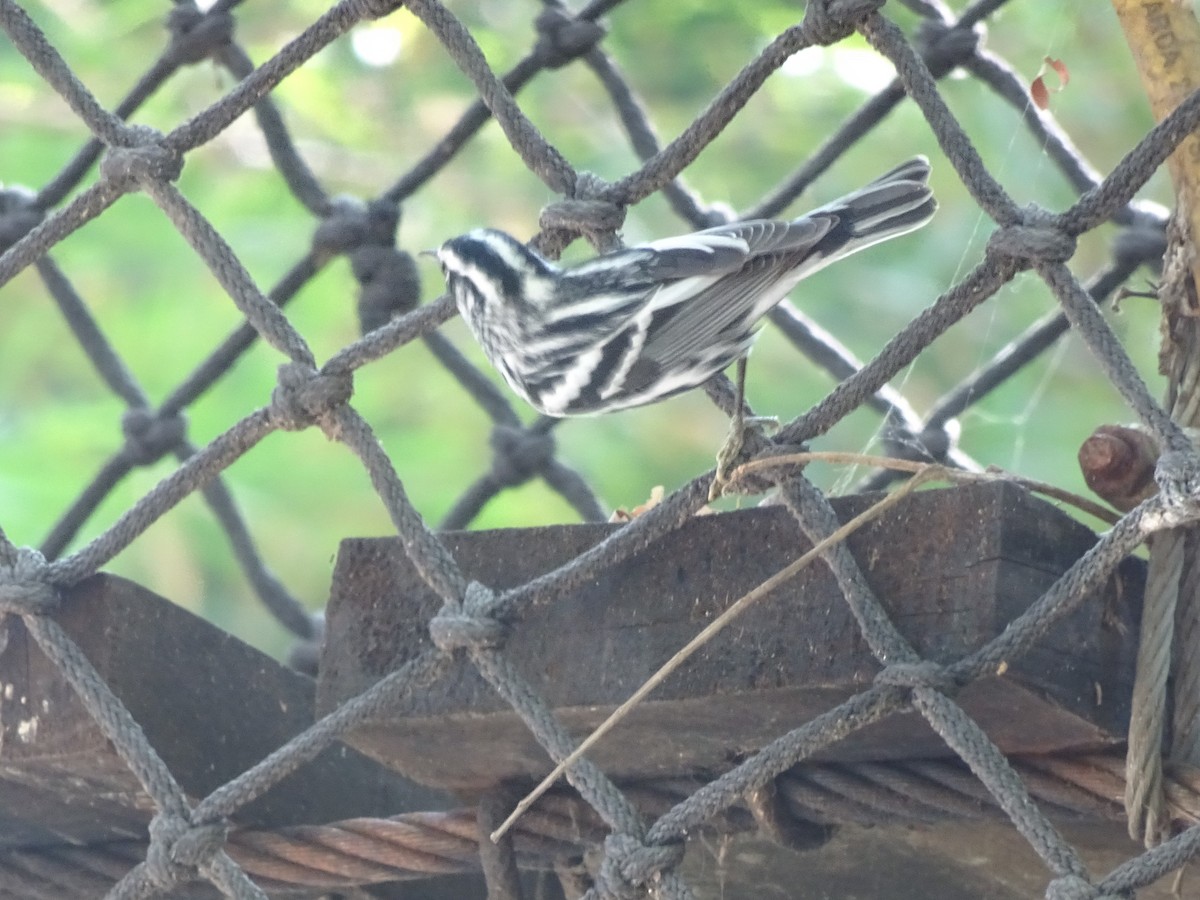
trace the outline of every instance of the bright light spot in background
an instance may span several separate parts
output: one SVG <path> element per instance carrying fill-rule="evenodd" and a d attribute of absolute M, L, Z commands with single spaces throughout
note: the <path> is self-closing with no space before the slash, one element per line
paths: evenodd
<path fill-rule="evenodd" d="M 792 77 L 805 77 L 813 74 L 820 70 L 825 64 L 825 48 L 818 46 L 814 46 L 805 49 L 788 57 L 781 66 L 781 71 L 786 75 Z"/>
<path fill-rule="evenodd" d="M 894 68 L 886 58 L 866 48 L 844 47 L 823 48 L 812 46 L 788 58 L 781 68 L 785 75 L 801 78 L 815 74 L 820 71 L 831 71 L 836 78 L 851 87 L 868 94 L 875 94 L 891 83 L 895 76 Z"/>
<path fill-rule="evenodd" d="M 402 35 L 400 29 L 384 24 L 373 24 L 356 27 L 351 33 L 351 47 L 357 58 L 366 65 L 374 67 L 383 67 L 393 64 L 399 56 L 402 44 Z"/>
<path fill-rule="evenodd" d="M 847 84 L 869 94 L 875 94 L 887 86 L 895 77 L 894 67 L 887 59 L 871 50 L 854 48 L 835 48 L 830 52 L 834 71 L 838 78 Z"/>

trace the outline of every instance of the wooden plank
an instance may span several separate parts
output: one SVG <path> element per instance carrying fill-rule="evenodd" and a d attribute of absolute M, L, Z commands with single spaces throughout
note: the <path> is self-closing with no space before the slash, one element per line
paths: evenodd
<path fill-rule="evenodd" d="M 715 842 L 692 841 L 681 873 L 698 898 L 743 898 L 752 897 L 854 898 L 858 900 L 914 900 L 980 898 L 991 900 L 1028 900 L 1043 896 L 1054 875 L 1010 823 L 961 821 L 950 824 L 916 827 L 840 826 L 827 844 L 797 854 L 755 835 L 741 835 Z M 1064 834 L 1095 878 L 1135 857 L 1145 849 L 1129 840 L 1122 825 L 1116 823 L 1100 826 L 1062 823 Z M 1197 895 L 1185 869 L 1182 892 L 1175 882 L 1175 873 L 1169 873 L 1153 885 L 1136 891 L 1138 900 L 1179 900 Z"/>
<path fill-rule="evenodd" d="M 809 546 L 785 509 L 763 508 L 699 518 L 557 603 L 533 610 L 510 634 L 508 656 L 577 735 L 595 726 L 671 655 L 732 601 L 795 559 Z M 611 776 L 627 779 L 717 771 L 866 687 L 878 670 L 828 569 L 818 563 L 749 611 L 670 679 L 591 755 Z M 1047 589 L 1096 540 L 1093 534 L 1066 514 L 1010 485 L 999 483 L 915 494 L 850 539 L 849 546 L 901 632 L 927 657 L 949 662 L 982 645 Z M 1037 753 L 1107 745 L 1121 740 L 1126 724 L 1144 565 L 1128 559 L 1110 582 L 1027 656 L 1012 661 L 1005 675 L 976 682 L 958 697 L 1007 752 Z M 508 778 L 540 776 L 549 762 L 518 719 L 464 660 L 421 701 L 418 712 L 360 729 L 351 740 L 355 747 L 423 783 L 472 791 Z M 317 706 L 325 711 L 364 689 L 428 645 L 427 623 L 441 603 L 420 579 L 394 538 L 344 541 L 336 565 Z M 610 534 L 617 526 L 587 525 L 446 534 L 444 539 L 468 576 L 495 587 L 515 586 L 566 562 Z M 837 759 L 883 759 L 946 754 L 946 748 L 919 718 L 909 714 L 872 726 L 826 752 Z M 843 520 L 865 509 L 875 497 L 852 497 L 833 501 Z"/>
<path fill-rule="evenodd" d="M 57 619 L 130 711 L 185 790 L 199 798 L 260 760 L 313 722 L 314 682 L 169 602 L 122 578 L 100 575 L 67 592 Z M 8 618 L 9 642 L 0 659 L 0 848 L 90 842 L 142 836 L 154 808 L 56 668 L 42 655 L 18 618 Z M 404 780 L 342 745 L 336 745 L 243 810 L 236 821 L 263 826 L 325 822 L 344 817 L 447 807 L 446 796 Z"/>

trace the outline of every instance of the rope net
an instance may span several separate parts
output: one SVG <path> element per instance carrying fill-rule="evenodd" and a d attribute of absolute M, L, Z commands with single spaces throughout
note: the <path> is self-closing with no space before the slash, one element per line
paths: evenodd
<path fill-rule="evenodd" d="M 491 420 L 491 461 L 440 519 L 440 528 L 463 528 L 504 492 L 540 479 L 582 520 L 603 521 L 607 514 L 588 479 L 558 455 L 555 419 L 524 420 L 512 397 L 441 329 L 455 314 L 446 295 L 428 301 L 407 241 L 397 239 L 401 210 L 419 211 L 456 160 L 476 160 L 490 119 L 527 172 L 521 191 L 541 183 L 557 198 L 541 209 L 534 245 L 555 258 L 581 236 L 599 250 L 615 246 L 629 208 L 648 200 L 647 238 L 705 227 L 733 218 L 777 215 L 898 112 L 919 116 L 937 148 L 935 167 L 948 184 L 953 176 L 994 227 L 978 254 L 962 250 L 962 275 L 886 339 L 866 364 L 786 301 L 770 315 L 778 331 L 837 385 L 747 452 L 762 459 L 824 436 L 858 410 L 870 410 L 872 429 L 893 456 L 977 472 L 984 468 L 959 446 L 956 421 L 995 389 L 1017 378 L 1065 334 L 1075 335 L 1153 442 L 1156 490 L 1134 497 L 1117 523 L 1045 595 L 983 648 L 948 666 L 923 660 L 894 627 L 842 543 L 822 552 L 882 669 L 872 687 L 786 734 L 706 785 L 623 791 L 584 756 L 569 767 L 565 778 L 592 811 L 587 827 L 552 794 L 496 845 L 477 837 L 496 828 L 511 804 L 488 797 L 474 822 L 448 814 L 410 814 L 373 827 L 437 831 L 445 872 L 482 864 L 492 895 L 513 896 L 516 865 L 580 855 L 579 841 L 603 851 L 581 888 L 587 897 L 692 896 L 677 869 L 686 835 L 717 817 L 747 824 L 746 803 L 773 782 L 801 808 L 806 794 L 791 767 L 858 728 L 903 711 L 921 714 L 959 761 L 872 774 L 885 784 L 921 782 L 937 789 L 941 812 L 1006 816 L 1047 865 L 1048 897 L 1123 897 L 1181 865 L 1200 847 L 1200 826 L 1182 827 L 1163 807 L 1161 770 L 1136 830 L 1152 847 L 1101 878 L 1092 875 L 1046 814 L 1072 802 L 1120 815 L 1111 798 L 1122 773 L 1098 758 L 1088 785 L 1052 783 L 1046 769 L 1009 761 L 953 700 L 956 690 L 1025 651 L 1152 535 L 1186 535 L 1200 514 L 1200 468 L 1188 434 L 1189 372 L 1175 378 L 1170 412 L 1155 398 L 1099 308 L 1142 264 L 1158 266 L 1168 245 L 1167 214 L 1134 198 L 1200 122 L 1200 93 L 1183 96 L 1101 177 L 1048 112 L 1031 102 L 1030 84 L 984 43 L 984 24 L 1005 2 L 980 0 L 957 12 L 937 0 L 814 0 L 733 74 L 705 108 L 662 143 L 640 96 L 606 48 L 607 23 L 638 25 L 637 4 L 598 0 L 576 11 L 551 2 L 532 8 L 533 46 L 499 75 L 476 43 L 489 35 L 435 0 L 342 0 L 256 66 L 239 40 L 233 2 L 171 7 L 162 53 L 111 110 L 93 94 L 22 5 L 0 0 L 0 22 L 17 52 L 93 137 L 38 189 L 9 185 L 0 192 L 0 288 L 31 269 L 121 410 L 122 440 L 36 549 L 0 539 L 0 605 L 17 617 L 75 690 L 156 806 L 148 845 L 111 845 L 84 864 L 80 847 L 7 856 L 31 897 L 37 895 L 36 860 L 51 856 L 82 880 L 109 875 L 112 898 L 155 895 L 200 878 L 230 897 L 258 897 L 287 882 L 260 857 L 306 835 L 230 831 L 230 817 L 350 730 L 433 684 L 454 654 L 465 654 L 558 762 L 577 744 L 505 655 L 504 635 L 533 603 L 548 603 L 678 527 L 706 503 L 713 472 L 698 475 L 567 566 L 503 592 L 468 580 L 423 517 L 355 395 L 355 379 L 404 355 L 438 363 Z M 61 590 L 101 570 L 187 497 L 201 495 L 264 608 L 301 641 L 319 641 L 319 624 L 269 569 L 225 472 L 274 433 L 315 428 L 360 464 L 415 567 L 443 601 L 426 651 L 210 795 L 192 804 L 129 714 L 52 617 Z M 331 196 L 273 99 L 320 51 L 343 46 L 356 24 L 410 14 L 469 80 L 479 100 L 405 138 L 421 148 L 416 161 L 370 200 Z M 57 253 L 73 234 L 120 216 L 118 201 L 132 193 L 146 194 L 237 310 L 235 326 L 156 402 L 122 356 L 120 344 Z M 706 200 L 683 176 L 704 166 L 697 158 L 762 95 L 767 80 L 797 55 L 858 40 L 895 71 L 859 108 L 817 140 L 804 163 L 741 214 Z M 235 221 L 218 226 L 204 214 L 203 187 L 180 179 L 195 152 L 240 128 L 250 111 L 287 193 L 317 224 L 292 250 L 271 240 L 282 274 L 264 291 L 237 249 L 262 238 Z M 1058 305 L 920 413 L 893 383 L 946 331 L 1028 271 Z M 969 74 L 1008 105 L 1072 191 L 1060 210 L 1017 202 L 981 155 L 942 95 L 939 81 L 954 71 Z M 577 168 L 513 98 L 523 87 L 582 70 L 597 84 L 637 162 L 611 180 Z M 263 343 L 282 365 L 248 412 L 201 446 L 191 440 L 185 413 Z M 306 335 L 288 304 L 338 256 L 349 261 L 362 337 L 327 348 L 328 334 Z M 218 100 L 164 131 L 126 121 L 186 66 L 209 60 L 236 81 Z M 824 492 L 796 467 L 759 472 L 755 487 L 772 487 L 814 545 L 840 527 Z M 308 887 L 346 886 L 403 877 L 404 863 L 366 865 L 365 852 L 351 873 L 297 882 Z M 106 520 L 110 499 L 134 472 L 170 457 L 169 474 Z M 1074 273 L 1079 241 L 1103 225 L 1119 229 L 1110 253 L 1090 253 L 1086 282 Z M 734 407 L 732 385 L 722 375 L 705 388 L 726 414 Z M 477 208 L 495 212 L 516 189 L 492 184 Z M 529 231 L 529 222 L 498 214 L 472 222 Z M 1171 570 L 1165 581 L 1186 585 L 1189 555 Z M 404 383 L 387 397 L 420 400 L 418 387 Z M 1157 760 L 1163 725 L 1146 725 Z M 881 470 L 863 484 L 880 488 L 896 476 Z M 1191 272 L 1185 253 L 1174 285 Z"/>

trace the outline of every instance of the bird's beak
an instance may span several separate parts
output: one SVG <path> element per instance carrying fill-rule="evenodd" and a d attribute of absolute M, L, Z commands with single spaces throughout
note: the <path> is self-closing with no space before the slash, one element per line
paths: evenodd
<path fill-rule="evenodd" d="M 424 256 L 428 256 L 436 259 L 438 252 L 436 249 L 426 249 L 418 252 L 418 255 Z"/>

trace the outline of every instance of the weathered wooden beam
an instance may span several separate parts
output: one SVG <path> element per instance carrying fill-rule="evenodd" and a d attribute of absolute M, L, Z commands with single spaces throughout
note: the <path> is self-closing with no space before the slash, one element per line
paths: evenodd
<path fill-rule="evenodd" d="M 1044 896 L 1053 874 L 1013 826 L 1005 822 L 966 822 L 917 828 L 842 826 L 827 844 L 801 853 L 790 852 L 756 835 L 737 836 L 717 842 L 692 841 L 682 874 L 698 898 L 794 897 L 857 898 L 861 900 L 913 900 L 983 898 L 987 900 L 1027 900 Z M 1137 856 L 1145 849 L 1129 840 L 1122 825 L 1062 825 L 1063 833 L 1096 878 Z M 1136 891 L 1138 900 L 1179 900 L 1197 895 L 1185 868 L 1182 891 L 1171 872 L 1154 885 Z"/>
<path fill-rule="evenodd" d="M 67 592 L 55 619 L 68 632 L 138 723 L 185 791 L 201 797 L 260 760 L 313 722 L 314 682 L 186 611 L 122 578 L 96 575 Z M 8 617 L 8 644 L 0 656 L 0 848 L 93 842 L 143 836 L 154 807 L 56 668 L 44 657 L 18 618 Z M 343 746 L 336 745 L 243 809 L 236 821 L 263 826 L 325 822 L 347 817 L 447 807 L 444 795 L 413 784 Z"/>
<path fill-rule="evenodd" d="M 779 507 L 700 517 L 557 603 L 535 609 L 511 631 L 507 655 L 575 733 L 584 735 L 727 605 L 799 556 L 809 547 L 791 516 Z M 613 778 L 629 779 L 716 771 L 870 685 L 878 669 L 829 570 L 818 562 L 747 612 L 663 685 L 590 754 Z M 1071 517 L 1011 485 L 999 483 L 917 493 L 850 538 L 849 547 L 901 632 L 928 658 L 949 662 L 980 646 L 1041 595 L 1096 539 Z M 984 679 L 962 690 L 959 700 L 1006 752 L 1035 753 L 1104 746 L 1124 739 L 1144 566 L 1128 559 L 1109 583 L 1024 657 L 1010 661 L 1004 676 Z M 418 711 L 363 728 L 349 739 L 356 747 L 419 782 L 468 791 L 549 770 L 548 758 L 508 707 L 463 659 L 446 679 L 421 698 Z M 441 603 L 420 579 L 395 538 L 345 540 L 337 560 L 318 690 L 318 710 L 327 711 L 392 671 L 428 645 L 427 623 Z M 443 535 L 466 575 L 495 588 L 514 586 L 559 566 L 612 533 L 616 526 L 580 525 Z M 826 753 L 841 760 L 925 757 L 949 752 L 918 716 L 906 714 L 863 730 Z M 866 508 L 876 497 L 851 497 L 833 501 L 843 521 Z"/>

